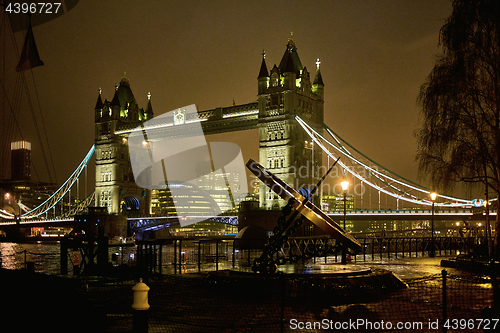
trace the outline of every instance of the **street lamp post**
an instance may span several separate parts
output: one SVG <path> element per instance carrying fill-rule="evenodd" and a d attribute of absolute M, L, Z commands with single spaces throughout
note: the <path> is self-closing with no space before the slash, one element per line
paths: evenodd
<path fill-rule="evenodd" d="M 431 228 L 431 247 L 429 256 L 431 257 L 435 257 L 435 252 L 434 233 L 434 214 L 435 200 L 437 197 L 437 193 L 433 192 L 429 194 L 431 195 L 430 196 L 432 201 L 432 209 Z"/>
<path fill-rule="evenodd" d="M 346 177 L 344 172 L 344 175 L 341 185 L 343 192 L 344 211 L 344 215 L 343 228 L 345 232 L 346 230 L 346 197 L 347 191 L 349 184 L 349 182 Z M 347 262 L 347 250 L 345 247 L 342 251 L 342 264 L 346 264 Z"/>

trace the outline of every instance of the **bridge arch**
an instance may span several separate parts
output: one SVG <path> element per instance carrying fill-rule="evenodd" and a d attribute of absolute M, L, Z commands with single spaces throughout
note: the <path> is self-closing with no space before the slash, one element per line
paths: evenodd
<path fill-rule="evenodd" d="M 144 214 L 145 212 L 145 198 L 133 193 L 127 193 L 121 196 L 120 196 L 119 209 L 120 213 L 125 215 L 129 215 Z"/>

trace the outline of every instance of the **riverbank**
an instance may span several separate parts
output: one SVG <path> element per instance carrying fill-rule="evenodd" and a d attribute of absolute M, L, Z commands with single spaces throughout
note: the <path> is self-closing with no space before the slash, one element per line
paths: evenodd
<path fill-rule="evenodd" d="M 443 303 L 443 277 L 440 273 L 405 281 L 409 287 L 390 292 L 374 289 L 368 294 L 346 289 L 344 293 L 335 292 L 337 297 L 330 297 L 325 282 L 308 284 L 307 280 L 301 281 L 301 292 L 297 294 L 296 281 L 280 277 L 234 280 L 230 283 L 214 283 L 207 274 L 157 275 L 151 276 L 144 281 L 150 286 L 149 303 L 151 307 L 148 311 L 150 332 L 281 332 L 297 332 L 299 325 L 312 325 L 308 332 L 337 331 L 375 331 L 387 332 L 396 330 L 396 325 L 417 325 L 408 330 L 423 332 L 439 332 L 447 321 L 443 319 L 443 309 L 447 308 L 447 319 L 464 319 L 473 324 L 475 328 L 452 329 L 448 332 L 481 332 L 484 328 L 485 319 L 500 318 L 500 313 L 495 309 L 490 279 L 483 277 L 463 274 L 459 276 L 451 274 L 446 277 L 446 303 Z M 5 297 L 1 307 L 3 324 L 21 331 L 47 330 L 53 332 L 131 332 L 133 315 L 132 309 L 134 280 L 100 279 L 89 277 L 84 280 L 37 274 L 29 274 L 25 271 L 10 271 L 2 269 L 0 273 L 0 287 Z M 360 325 L 343 330 L 334 328 L 346 322 L 355 322 Z M 477 319 L 483 319 L 483 326 L 479 328 Z"/>

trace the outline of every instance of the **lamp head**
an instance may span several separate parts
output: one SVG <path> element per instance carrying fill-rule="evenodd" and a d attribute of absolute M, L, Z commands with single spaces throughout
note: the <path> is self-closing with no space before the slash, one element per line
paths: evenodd
<path fill-rule="evenodd" d="M 342 189 L 344 192 L 347 191 L 349 184 L 349 182 L 345 176 L 344 174 L 344 176 L 340 184 L 341 184 Z"/>
<path fill-rule="evenodd" d="M 434 201 L 437 197 L 437 193 L 433 192 L 431 193 L 430 194 L 431 200 Z"/>

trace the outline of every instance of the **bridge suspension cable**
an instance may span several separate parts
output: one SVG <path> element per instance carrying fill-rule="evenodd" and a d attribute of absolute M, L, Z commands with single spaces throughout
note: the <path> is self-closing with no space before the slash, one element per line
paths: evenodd
<path fill-rule="evenodd" d="M 432 205 L 429 195 L 431 191 L 420 185 L 406 179 L 393 172 L 372 160 L 344 140 L 334 132 L 324 123 L 323 127 L 332 138 L 335 143 L 332 143 L 306 123 L 300 117 L 295 116 L 296 120 L 316 144 L 330 157 L 337 159 L 334 155 L 326 146 L 332 147 L 336 154 L 344 156 L 352 163 L 352 167 L 348 166 L 344 160 L 337 163 L 354 177 L 373 188 L 394 198 L 408 202 L 421 205 Z M 440 197 L 449 201 L 447 202 L 436 202 L 435 205 L 445 207 L 457 207 L 465 205 L 473 205 L 473 201 L 439 194 L 437 195 Z M 354 170 L 354 166 L 358 166 L 362 168 L 364 174 L 369 176 L 362 176 L 361 173 Z"/>
<path fill-rule="evenodd" d="M 74 172 L 58 190 L 44 202 L 40 205 L 33 209 L 21 215 L 21 218 L 26 219 L 31 219 L 39 216 L 43 214 L 53 208 L 56 204 L 60 202 L 64 196 L 71 188 L 77 180 L 81 173 L 85 169 L 93 154 L 95 150 L 95 146 L 93 145 L 83 160 Z M 92 195 L 91 195 L 84 201 L 86 202 Z"/>
<path fill-rule="evenodd" d="M 4 210 L 0 210 L 0 217 L 4 218 L 5 219 L 14 219 L 14 214 L 11 213 Z"/>
<path fill-rule="evenodd" d="M 82 212 L 89 206 L 95 202 L 95 191 L 93 191 L 87 198 L 76 204 L 68 211 L 59 217 L 62 219 L 66 218 L 71 217 Z"/>

